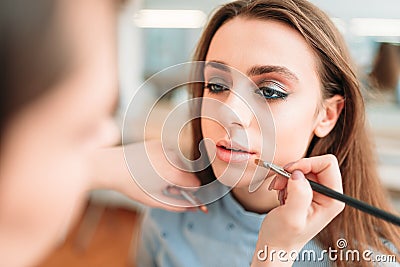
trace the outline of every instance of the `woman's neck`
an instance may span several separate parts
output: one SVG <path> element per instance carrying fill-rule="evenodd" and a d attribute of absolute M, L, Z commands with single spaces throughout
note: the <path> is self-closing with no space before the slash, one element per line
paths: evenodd
<path fill-rule="evenodd" d="M 258 187 L 256 191 L 250 193 L 248 187 L 239 187 L 241 188 L 236 187 L 232 189 L 232 194 L 237 201 L 242 205 L 244 209 L 248 211 L 262 214 L 268 212 L 279 205 L 277 194 L 276 190 L 269 191 L 268 189 L 269 185 L 272 180 L 272 176 L 271 178 L 267 179 Z"/>

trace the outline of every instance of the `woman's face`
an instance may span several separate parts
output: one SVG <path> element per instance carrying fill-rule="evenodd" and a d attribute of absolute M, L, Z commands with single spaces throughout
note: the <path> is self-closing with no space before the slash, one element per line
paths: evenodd
<path fill-rule="evenodd" d="M 216 176 L 225 184 L 232 186 L 241 178 L 237 186 L 248 186 L 254 174 L 257 181 L 265 178 L 265 174 L 255 174 L 256 166 L 253 159 L 260 158 L 282 165 L 297 160 L 305 155 L 318 121 L 318 112 L 321 102 L 321 91 L 314 53 L 299 33 L 283 23 L 271 20 L 248 19 L 237 17 L 222 25 L 213 38 L 208 51 L 204 73 L 206 83 L 202 108 L 202 136 L 214 141 L 207 146 L 208 155 L 216 154 L 212 166 Z M 225 64 L 243 73 L 254 83 L 256 87 L 247 86 L 228 70 L 216 66 L 213 62 Z M 221 105 L 209 104 L 208 99 L 219 101 Z M 213 117 L 207 120 L 203 117 Z"/>
<path fill-rule="evenodd" d="M 111 1 L 84 0 L 77 3 L 70 1 L 62 1 L 58 18 L 61 22 L 63 35 L 70 43 L 73 68 L 55 88 L 51 88 L 44 96 L 35 100 L 18 113 L 8 125 L 2 137 L 0 179 L 0 216 L 2 225 L 14 225 L 15 229 L 8 229 L 10 235 L 14 238 L 21 235 L 27 244 L 36 244 L 34 248 L 28 248 L 24 255 L 28 258 L 33 255 L 42 253 L 44 248 L 64 232 L 81 205 L 88 181 L 88 156 L 95 148 L 117 142 L 118 132 L 112 121 L 111 115 L 117 101 L 117 86 L 115 34 L 115 10 Z M 19 231 L 18 235 L 11 234 L 12 230 Z"/>

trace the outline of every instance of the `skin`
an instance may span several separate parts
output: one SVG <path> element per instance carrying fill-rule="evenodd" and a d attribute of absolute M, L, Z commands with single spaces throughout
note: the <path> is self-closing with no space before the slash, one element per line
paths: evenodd
<path fill-rule="evenodd" d="M 211 116 L 215 120 L 201 119 L 203 136 L 213 141 L 213 145 L 207 147 L 208 154 L 217 155 L 211 166 L 220 182 L 233 187 L 232 193 L 246 210 L 262 213 L 269 212 L 261 228 L 255 253 L 266 245 L 272 249 L 299 250 L 345 207 L 344 205 L 326 197 L 313 193 L 304 175 L 342 193 L 341 178 L 336 158 L 332 154 L 302 160 L 313 136 L 324 137 L 332 130 L 343 107 L 342 97 L 338 96 L 323 100 L 321 94 L 321 87 L 317 72 L 317 63 L 315 54 L 298 32 L 283 23 L 270 20 L 259 20 L 237 17 L 222 25 L 215 34 L 210 45 L 206 59 L 207 62 L 219 62 L 227 65 L 246 75 L 265 93 L 262 98 L 251 88 L 241 85 L 241 81 L 232 75 L 207 65 L 204 72 L 206 82 L 202 112 L 203 116 Z M 261 177 L 261 183 L 256 190 L 249 190 L 253 178 L 263 174 L 254 163 L 254 159 L 270 155 L 273 150 L 273 162 L 294 173 L 291 179 L 276 177 L 271 172 Z M 238 148 L 238 143 L 242 144 L 239 148 L 251 153 L 245 162 L 226 162 L 226 151 L 218 145 Z M 252 266 L 290 266 L 293 262 L 259 262 L 255 254 Z M 266 73 L 251 73 L 251 69 L 260 66 L 271 66 L 280 67 Z M 276 192 L 272 189 L 286 191 L 281 197 L 287 201 L 280 207 Z M 218 100 L 222 105 L 209 104 L 207 99 Z M 273 119 L 273 124 L 267 121 Z M 274 132 L 270 130 L 272 124 Z"/>
<path fill-rule="evenodd" d="M 175 211 L 183 211 L 182 203 L 174 203 L 180 206 L 171 206 L 156 200 L 148 194 L 159 195 L 167 183 L 154 173 L 154 177 L 149 175 L 153 168 L 150 164 L 144 164 L 144 144 L 133 144 L 125 148 L 138 156 L 130 160 L 138 163 L 140 175 L 147 175 L 146 178 L 153 182 L 146 193 L 134 182 L 126 166 L 122 147 L 98 149 L 117 143 L 120 133 L 114 124 L 112 115 L 116 105 L 118 95 L 117 88 L 116 25 L 116 13 L 112 1 L 83 0 L 78 4 L 72 1 L 61 1 L 56 15 L 61 24 L 61 29 L 64 39 L 69 41 L 73 64 L 69 73 L 43 96 L 32 101 L 16 114 L 7 126 L 1 141 L 0 182 L 0 251 L 2 266 L 29 266 L 37 263 L 53 248 L 63 241 L 67 232 L 82 211 L 89 190 L 97 188 L 115 189 L 142 203 Z M 170 165 L 163 157 L 161 144 L 156 141 L 146 143 L 148 153 L 156 164 L 155 169 L 164 171 L 163 178 L 169 178 L 172 183 L 189 186 L 200 185 L 193 175 L 181 172 Z"/>
<path fill-rule="evenodd" d="M 111 115 L 117 99 L 117 90 L 115 44 L 109 41 L 114 39 L 114 13 L 111 7 L 111 1 L 103 1 L 99 3 L 89 0 L 85 0 L 77 7 L 71 2 L 63 0 L 58 11 L 62 29 L 70 41 L 74 64 L 73 69 L 62 82 L 43 97 L 31 103 L 18 113 L 8 126 L 2 141 L 0 187 L 0 249 L 3 263 L 8 266 L 26 266 L 39 260 L 51 247 L 60 242 L 71 224 L 80 213 L 88 184 L 88 176 L 89 153 L 97 147 L 111 145 L 118 140 L 118 131 L 112 120 Z M 24 250 L 23 257 L 19 254 Z M 90 29 L 103 29 L 97 31 Z"/>
<path fill-rule="evenodd" d="M 117 141 L 118 135 L 111 116 L 117 97 L 117 81 L 115 44 L 109 41 L 115 39 L 114 13 L 109 1 L 84 0 L 77 5 L 69 1 L 63 1 L 58 14 L 62 23 L 65 33 L 72 45 L 75 65 L 71 73 L 46 95 L 32 102 L 17 114 L 9 124 L 1 140 L 0 185 L 0 247 L 2 263 L 8 266 L 25 266 L 37 263 L 49 250 L 60 242 L 81 211 L 87 191 L 94 188 L 111 188 L 125 193 L 135 199 L 154 206 L 169 207 L 155 201 L 141 190 L 132 180 L 125 166 L 121 148 L 97 151 L 97 147 L 105 147 Z M 310 210 L 311 192 L 304 181 L 299 178 L 298 182 L 288 182 L 287 187 L 287 203 L 270 213 L 270 221 L 265 221 L 260 232 L 260 248 L 267 239 L 276 247 L 287 248 L 298 247 L 312 234 L 336 214 L 340 207 L 333 208 L 330 202 L 318 201 L 320 209 L 328 211 L 322 214 L 315 206 L 313 210 L 316 218 L 312 229 L 305 238 L 296 238 L 303 229 L 298 225 L 285 224 L 276 226 L 276 222 L 288 222 L 286 209 L 298 210 Z M 251 195 L 247 189 L 248 182 L 247 173 L 234 192 L 235 197 L 248 209 L 263 211 L 277 206 L 277 200 L 271 201 L 262 195 L 257 201 L 263 204 L 259 207 L 252 200 L 265 185 Z M 158 142 L 150 142 L 148 151 L 155 153 L 153 159 L 160 163 L 156 167 L 179 184 L 190 186 L 198 185 L 193 176 L 185 175 L 170 167 L 160 155 L 161 147 Z M 244 72 L 248 66 L 240 61 L 248 57 L 243 50 L 225 54 L 235 55 L 231 58 L 218 58 Z M 288 226 L 281 240 L 270 234 L 278 232 L 277 227 Z M 300 162 L 297 167 L 304 173 L 311 172 L 319 172 L 312 168 L 307 169 L 307 164 Z M 304 218 L 308 213 L 300 212 L 293 218 L 303 222 L 307 222 Z M 165 183 L 149 187 L 158 195 Z M 308 201 L 294 201 L 297 205 L 302 205 L 303 209 L 299 209 L 291 204 L 296 196 Z M 131 145 L 129 149 L 143 151 L 143 145 Z M 307 146 L 307 142 L 295 147 L 296 152 Z M 338 178 L 338 173 L 323 175 L 328 178 Z M 309 136 L 312 132 L 309 126 L 314 124 L 308 122 L 307 127 Z M 257 131 L 254 132 L 251 140 L 257 140 Z M 336 169 L 333 162 L 327 170 Z M 286 188 L 286 184 L 278 182 L 279 186 Z M 319 166 L 323 166 L 327 162 L 325 158 Z M 287 242 L 287 235 L 294 242 Z M 175 208 L 168 207 L 172 210 L 184 210 Z M 274 199 L 272 192 L 269 199 Z M 339 179 L 331 179 L 334 183 Z M 253 144 L 256 148 L 260 144 Z"/>
<path fill-rule="evenodd" d="M 273 150 L 275 145 L 274 163 L 281 166 L 304 157 L 307 148 L 313 135 L 320 132 L 324 114 L 322 104 L 320 83 L 317 74 L 315 57 L 311 49 L 299 33 L 282 23 L 273 21 L 262 21 L 239 18 L 235 18 L 222 26 L 216 33 L 210 45 L 206 60 L 224 63 L 243 73 L 248 74 L 252 68 L 262 66 L 278 66 L 287 70 L 290 74 L 274 71 L 258 75 L 250 75 L 249 78 L 259 87 L 270 88 L 281 91 L 288 96 L 273 99 L 253 100 L 261 97 L 245 87 L 233 85 L 231 89 L 216 94 L 206 87 L 204 91 L 204 97 L 220 101 L 235 112 L 236 116 L 225 116 L 226 112 L 220 112 L 221 105 L 203 105 L 203 115 L 214 114 L 215 120 L 202 120 L 203 138 L 210 138 L 216 144 L 221 140 L 235 141 L 235 137 L 242 139 L 237 132 L 243 132 L 242 136 L 247 136 L 248 149 L 254 153 L 249 160 L 242 178 L 233 190 L 235 197 L 249 210 L 259 212 L 266 212 L 277 205 L 275 192 L 265 193 L 271 179 L 266 179 L 259 189 L 249 194 L 248 186 L 255 171 L 254 159 L 259 158 L 263 152 Z M 241 171 L 235 166 L 240 164 L 228 163 L 217 157 L 211 166 L 218 178 L 226 171 L 231 177 L 241 177 Z M 263 116 L 267 116 L 269 112 L 273 118 L 275 131 L 262 131 Z M 205 80 L 213 82 L 221 72 L 212 67 L 205 67 Z M 246 107 L 245 100 L 252 105 L 253 110 Z M 221 180 L 226 184 L 231 185 L 226 179 Z M 324 128 L 324 134 L 330 130 Z M 238 96 L 243 97 L 245 101 L 241 100 Z M 275 86 L 280 83 L 281 87 Z"/>

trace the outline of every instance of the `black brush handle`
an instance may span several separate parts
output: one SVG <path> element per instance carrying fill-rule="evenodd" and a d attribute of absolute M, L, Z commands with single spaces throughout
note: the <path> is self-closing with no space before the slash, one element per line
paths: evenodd
<path fill-rule="evenodd" d="M 348 205 L 374 216 L 385 220 L 398 226 L 400 226 L 400 217 L 375 207 L 364 202 L 333 190 L 323 185 L 308 179 L 309 182 L 313 190 L 324 195 L 343 202 Z"/>

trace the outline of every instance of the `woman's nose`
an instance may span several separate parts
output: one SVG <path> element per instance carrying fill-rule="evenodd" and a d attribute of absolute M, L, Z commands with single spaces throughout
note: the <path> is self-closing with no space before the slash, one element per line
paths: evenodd
<path fill-rule="evenodd" d="M 251 124 L 254 117 L 254 113 L 245 97 L 242 96 L 235 92 L 230 92 L 229 96 L 225 99 L 224 104 L 224 112 L 221 112 L 221 114 L 224 114 L 221 119 L 224 125 L 229 127 L 236 126 L 244 128 L 248 128 Z"/>

